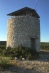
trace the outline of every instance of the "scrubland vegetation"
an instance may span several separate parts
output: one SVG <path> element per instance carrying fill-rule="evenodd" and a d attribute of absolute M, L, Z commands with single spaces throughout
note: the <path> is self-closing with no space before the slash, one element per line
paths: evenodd
<path fill-rule="evenodd" d="M 49 50 L 49 42 L 41 42 L 41 46 L 40 44 L 41 47 L 41 50 Z"/>
<path fill-rule="evenodd" d="M 41 54 L 37 53 L 37 52 L 29 49 L 29 48 L 26 48 L 22 46 L 19 46 L 17 48 L 11 48 L 9 47 L 8 49 L 6 49 L 6 42 L 0 42 L 0 70 L 5 70 L 8 69 L 10 67 L 12 68 L 12 66 L 15 66 L 16 65 L 18 68 L 22 66 L 22 67 L 25 67 L 26 70 L 30 70 L 30 69 L 33 70 L 33 73 L 37 69 L 38 70 L 40 68 L 41 69 L 41 72 L 39 72 L 37 71 L 37 73 L 41 73 L 42 72 L 42 69 L 43 69 L 43 73 L 45 73 L 45 72 L 48 73 L 49 71 L 48 72 L 49 62 L 48 61 L 49 61 L 49 54 L 46 53 L 40 53 Z M 41 43 L 41 50 L 46 50 L 46 51 L 49 51 L 49 43 L 45 43 L 43 42 Z M 22 61 L 22 58 L 24 58 L 25 61 Z M 41 60 L 42 62 L 38 62 L 38 60 Z M 17 60 L 15 60 L 15 57 L 17 57 Z M 44 62 L 44 61 L 47 61 L 47 62 Z M 36 62 L 34 60 L 36 60 Z M 10 71 L 9 73 L 11 73 Z M 41 56 L 41 59 L 40 59 Z M 14 67 L 13 70 L 15 67 Z M 19 60 L 17 61 L 17 60 Z M 32 65 L 32 64 L 34 64 Z M 37 64 L 35 65 L 35 64 Z M 37 66 L 37 65 L 39 65 Z M 36 67 L 38 67 L 36 68 Z M 45 68 L 47 68 L 45 69 Z M 32 73 L 32 72 L 30 71 Z M 30 60 L 30 61 L 29 60 Z M 34 66 L 34 67 L 33 66 Z M 39 68 L 38 68 L 39 67 Z M 38 69 L 37 69 L 38 68 Z M 43 68 L 44 68 L 44 69 Z M 40 70 L 39 70 L 40 71 Z M 29 72 L 29 71 L 28 71 Z M 20 72 L 19 72 L 20 73 Z M 25 73 L 25 72 L 24 73 Z M 36 73 L 36 72 L 35 72 Z"/>

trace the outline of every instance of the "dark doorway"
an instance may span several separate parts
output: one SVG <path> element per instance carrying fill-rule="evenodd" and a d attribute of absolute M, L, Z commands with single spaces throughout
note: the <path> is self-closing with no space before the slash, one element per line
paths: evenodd
<path fill-rule="evenodd" d="M 31 49 L 34 51 L 36 51 L 36 39 L 35 38 L 31 38 Z"/>

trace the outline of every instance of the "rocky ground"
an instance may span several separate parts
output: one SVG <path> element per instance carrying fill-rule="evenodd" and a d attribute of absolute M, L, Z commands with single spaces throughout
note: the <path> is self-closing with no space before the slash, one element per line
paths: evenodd
<path fill-rule="evenodd" d="M 49 52 L 47 51 L 42 52 L 40 54 L 40 58 L 36 60 L 29 61 L 29 60 L 22 61 L 18 60 L 17 61 L 15 60 L 11 61 L 12 64 L 12 61 L 14 65 L 10 67 L 9 68 L 2 71 L 1 69 L 0 72 L 1 73 L 49 73 Z"/>

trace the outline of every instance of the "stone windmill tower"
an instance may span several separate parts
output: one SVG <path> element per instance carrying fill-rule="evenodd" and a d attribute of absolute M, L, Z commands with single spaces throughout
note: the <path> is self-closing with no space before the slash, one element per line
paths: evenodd
<path fill-rule="evenodd" d="M 22 45 L 22 46 L 31 48 L 37 51 L 38 53 L 40 50 L 40 19 L 38 18 L 40 18 L 36 11 L 33 9 L 26 7 L 23 8 L 14 12 L 8 14 L 10 17 L 8 21 L 8 27 L 7 40 L 7 47 L 15 48 L 20 45 Z"/>

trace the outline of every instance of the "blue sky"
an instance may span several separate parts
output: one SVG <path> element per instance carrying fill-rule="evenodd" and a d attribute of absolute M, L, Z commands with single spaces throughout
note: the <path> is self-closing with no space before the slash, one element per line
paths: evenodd
<path fill-rule="evenodd" d="M 7 16 L 8 13 L 15 11 L 24 7 L 29 7 L 33 9 L 36 9 L 38 14 L 39 14 L 40 17 L 40 41 L 42 41 L 42 42 L 49 42 L 49 0 L 0 0 L 0 41 L 4 41 L 7 40 L 7 22 L 8 22 L 8 18 L 9 18 L 9 16 Z M 37 1 L 37 5 L 36 5 L 36 1 Z M 35 5 L 36 5 L 36 6 Z"/>

